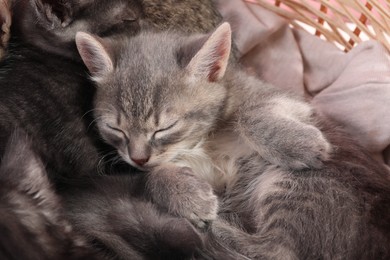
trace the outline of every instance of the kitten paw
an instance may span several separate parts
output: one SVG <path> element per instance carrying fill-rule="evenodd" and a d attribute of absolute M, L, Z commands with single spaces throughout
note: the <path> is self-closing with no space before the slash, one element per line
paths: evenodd
<path fill-rule="evenodd" d="M 218 201 L 217 196 L 213 193 L 213 189 L 207 182 L 196 177 L 190 168 L 185 167 L 181 168 L 174 169 L 171 168 L 168 173 L 168 169 L 160 170 L 158 174 L 154 177 L 160 178 L 159 187 L 153 187 L 154 191 L 159 190 L 159 192 L 153 192 L 158 196 L 153 196 L 152 199 L 165 210 L 176 216 L 187 218 L 192 223 L 199 228 L 204 228 L 217 217 L 218 205 Z M 167 179 L 161 181 L 162 175 L 164 175 Z"/>
<path fill-rule="evenodd" d="M 307 168 L 313 168 L 318 169 L 323 166 L 323 162 L 329 159 L 332 149 L 331 144 L 326 139 L 320 130 L 314 126 L 310 125 L 305 125 L 305 127 L 299 129 L 291 130 L 290 137 L 285 139 L 277 145 L 278 148 L 276 154 L 268 161 L 287 169 L 299 170 Z"/>
<path fill-rule="evenodd" d="M 217 217 L 218 204 L 218 200 L 211 186 L 205 181 L 201 180 L 195 176 L 190 168 L 181 168 L 181 171 L 177 174 L 181 175 L 181 180 L 176 184 L 176 188 L 174 196 L 178 196 L 176 202 L 170 204 L 169 212 L 188 219 L 199 228 L 204 228 Z"/>

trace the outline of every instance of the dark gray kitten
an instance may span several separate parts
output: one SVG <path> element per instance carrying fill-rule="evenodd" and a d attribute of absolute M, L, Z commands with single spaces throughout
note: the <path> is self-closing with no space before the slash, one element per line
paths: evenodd
<path fill-rule="evenodd" d="M 0 231 L 0 259 L 29 259 L 33 260 L 50 259 L 94 259 L 98 258 L 97 252 L 88 247 L 86 239 L 75 233 L 70 223 L 66 219 L 58 197 L 55 193 L 47 177 L 43 164 L 39 158 L 32 150 L 25 134 L 17 133 L 12 136 L 7 146 L 0 168 Z"/>
<path fill-rule="evenodd" d="M 228 64 L 231 41 L 229 24 L 223 24 L 211 35 L 184 36 L 170 33 L 145 33 L 135 37 L 112 42 L 80 32 L 76 37 L 77 46 L 97 86 L 95 115 L 100 132 L 107 142 L 116 147 L 125 161 L 141 169 L 150 171 L 147 186 L 154 201 L 167 211 L 187 218 L 199 226 L 205 221 L 214 221 L 211 230 L 215 243 L 236 251 L 252 259 L 388 259 L 390 255 L 390 173 L 333 126 L 317 118 L 308 104 L 286 93 L 279 91 L 242 71 L 236 64 Z M 213 191 L 219 195 L 219 208 Z M 328 141 L 334 146 L 331 154 Z"/>
<path fill-rule="evenodd" d="M 44 50 L 64 56 L 78 58 L 74 42 L 74 37 L 77 31 L 84 31 L 103 36 L 114 36 L 120 34 L 135 35 L 143 28 L 154 28 L 160 31 L 173 29 L 186 32 L 206 32 L 212 29 L 221 21 L 221 17 L 211 0 L 171 0 L 167 1 L 151 0 L 117 0 L 113 1 L 103 0 L 72 0 L 68 1 L 48 0 L 22 0 L 13 2 L 14 22 L 23 34 L 23 38 Z"/>
<path fill-rule="evenodd" d="M 72 186 L 67 193 L 60 198 L 54 190 L 48 179 L 42 162 L 32 149 L 25 135 L 19 132 L 13 135 L 7 147 L 0 169 L 0 212 L 0 259 L 29 259 L 33 260 L 54 259 L 187 259 L 195 255 L 196 251 L 202 248 L 202 237 L 187 220 L 159 213 L 153 205 L 143 199 L 141 178 L 120 177 L 101 177 L 94 179 L 87 179 Z"/>

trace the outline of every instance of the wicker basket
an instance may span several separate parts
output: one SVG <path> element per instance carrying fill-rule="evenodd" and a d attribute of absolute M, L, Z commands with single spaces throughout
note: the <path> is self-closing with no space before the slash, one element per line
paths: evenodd
<path fill-rule="evenodd" d="M 302 28 L 326 40 L 334 43 L 346 51 L 350 50 L 358 43 L 366 39 L 374 39 L 380 42 L 390 51 L 390 4 L 389 0 L 246 0 L 244 1 L 255 3 L 284 17 L 291 21 L 291 25 L 295 27 Z"/>

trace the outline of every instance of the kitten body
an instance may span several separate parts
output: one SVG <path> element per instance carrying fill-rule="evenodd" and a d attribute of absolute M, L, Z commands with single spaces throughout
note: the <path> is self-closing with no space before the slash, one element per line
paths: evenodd
<path fill-rule="evenodd" d="M 390 216 L 389 212 L 390 194 L 390 182 L 387 169 L 380 166 L 340 131 L 317 118 L 313 118 L 313 112 L 309 105 L 246 74 L 236 64 L 227 65 L 230 45 L 230 27 L 224 23 L 213 34 L 187 37 L 175 34 L 146 34 L 114 43 L 83 33 L 77 34 L 76 41 L 81 55 L 98 87 L 95 100 L 97 123 L 101 135 L 118 150 L 125 161 L 139 168 L 150 170 L 147 185 L 153 200 L 168 212 L 186 217 L 202 228 L 206 222 L 215 220 L 211 226 L 215 242 L 253 259 L 387 259 L 390 255 Z M 327 139 L 336 147 L 329 157 L 330 146 Z M 219 196 L 219 211 L 217 219 L 218 204 L 213 189 Z M 324 131 L 325 136 L 318 130 L 317 125 Z"/>
<path fill-rule="evenodd" d="M 12 135 L 6 149 L 0 168 L 0 182 L 1 186 L 0 197 L 0 206 L 1 210 L 0 223 L 1 234 L 0 239 L 0 259 L 7 259 L 104 259 L 97 256 L 97 252 L 87 246 L 87 242 L 85 238 L 75 233 L 70 223 L 64 216 L 64 212 L 60 201 L 48 179 L 42 162 L 32 149 L 29 142 L 24 134 L 17 132 Z"/>
<path fill-rule="evenodd" d="M 159 212 L 154 205 L 144 199 L 142 179 L 128 176 L 105 176 L 85 179 L 72 184 L 65 193 L 58 194 L 50 183 L 44 166 L 38 155 L 33 150 L 29 141 L 23 133 L 17 131 L 12 136 L 6 150 L 0 169 L 0 183 L 2 188 L 0 192 L 0 207 L 1 211 L 0 222 L 1 235 L 0 240 L 0 259 L 137 259 L 189 259 L 194 256 L 196 251 L 203 247 L 203 237 L 186 219 L 173 217 Z"/>
<path fill-rule="evenodd" d="M 237 169 L 233 166 L 236 159 L 256 153 L 264 159 L 264 164 L 269 163 L 280 166 L 288 170 L 309 167 L 321 167 L 322 161 L 327 159 L 330 151 L 330 146 L 319 130 L 314 126 L 311 118 L 312 110 L 306 103 L 291 95 L 282 92 L 254 77 L 250 77 L 234 65 L 227 66 L 230 52 L 230 27 L 225 23 L 209 38 L 205 36 L 184 37 L 172 34 L 160 34 L 146 33 L 128 40 L 110 42 L 96 39 L 86 33 L 79 33 L 76 40 L 80 53 L 98 86 L 95 101 L 95 117 L 100 133 L 105 140 L 116 148 L 124 160 L 135 167 L 152 171 L 153 176 L 148 183 L 150 190 L 166 189 L 153 196 L 161 204 L 168 203 L 167 207 L 172 211 L 177 211 L 199 223 L 215 218 L 217 201 L 209 185 L 200 185 L 191 176 L 190 169 L 207 182 L 219 193 L 231 182 L 236 181 Z M 188 177 L 186 189 L 190 191 L 184 204 L 169 203 L 169 196 L 179 192 L 174 183 L 181 180 L 179 176 L 174 182 L 175 174 Z M 183 205 L 187 206 L 174 209 L 175 205 Z M 199 197 L 199 203 L 191 198 Z M 115 58 L 110 57 L 111 53 L 115 53 Z M 161 45 L 161 40 L 167 44 Z"/>
<path fill-rule="evenodd" d="M 171 259 L 186 257 L 201 244 L 200 236 L 185 219 L 178 219 L 160 213 L 151 203 L 132 196 L 128 197 L 128 190 L 143 188 L 142 183 L 137 182 L 135 177 L 124 178 L 129 185 L 123 185 L 121 179 L 115 180 L 103 179 L 96 189 L 93 180 L 86 181 L 89 193 L 78 187 L 84 175 L 96 176 L 100 172 L 99 167 L 103 158 L 101 151 L 106 152 L 106 148 L 95 134 L 91 114 L 91 100 L 95 89 L 87 78 L 84 65 L 80 62 L 74 47 L 74 33 L 77 28 L 103 35 L 132 35 L 137 33 L 141 25 L 141 20 L 154 19 L 149 16 L 145 18 L 138 1 L 105 0 L 95 1 L 15 1 L 13 7 L 14 17 L 9 52 L 1 64 L 0 81 L 0 150 L 1 165 L 6 165 L 10 159 L 7 155 L 6 144 L 16 127 L 21 128 L 29 137 L 37 155 L 45 166 L 45 172 L 56 186 L 53 191 L 59 192 L 63 200 L 66 214 L 65 218 L 88 243 L 100 248 L 110 256 L 134 259 L 167 258 Z M 44 259 L 46 255 L 52 259 L 60 259 L 62 255 L 51 254 L 56 250 L 62 250 L 56 243 L 68 233 L 60 234 L 64 228 L 60 225 L 58 234 L 47 234 L 39 228 L 34 234 L 37 240 L 47 240 L 51 243 L 46 249 L 44 242 L 34 249 L 27 244 L 35 245 L 31 237 L 20 237 L 16 231 L 8 237 L 8 244 L 3 241 L 9 258 L 21 258 L 36 257 L 31 251 L 43 247 L 36 253 L 37 259 Z M 0 222 L 6 227 L 11 224 L 24 232 L 29 226 L 19 226 L 18 207 Z M 40 216 L 43 212 L 33 207 L 25 207 L 27 213 L 36 216 L 45 226 L 52 225 Z M 122 198 L 111 196 L 109 192 L 116 190 L 115 186 L 127 188 Z M 202 13 L 196 12 L 187 4 L 188 16 L 202 17 Z M 204 30 L 194 23 L 187 30 Z M 22 190 L 20 195 L 31 199 L 28 191 Z M 9 190 L 4 190 L 6 199 L 14 194 Z M 93 204 L 96 208 L 87 206 L 93 202 L 102 202 L 101 206 Z M 114 215 L 117 222 L 111 223 L 106 220 Z M 18 238 L 27 245 L 23 248 L 19 247 Z M 43 185 L 35 189 L 37 193 L 46 189 Z M 119 206 L 116 202 L 111 209 L 111 201 L 120 201 Z M 74 237 L 65 238 L 70 244 Z M 101 225 L 99 230 L 95 232 L 96 224 Z M 194 2 L 202 5 L 210 1 Z M 181 22 L 182 28 L 190 24 Z M 95 221 L 91 227 L 89 217 Z M 52 194 L 53 202 L 59 199 Z M 153 24 L 164 28 L 164 24 Z M 180 7 L 185 11 L 185 3 Z M 15 201 L 19 202 L 20 198 L 14 197 Z M 218 15 L 211 19 L 219 19 Z M 129 173 L 127 167 L 125 173 Z"/>

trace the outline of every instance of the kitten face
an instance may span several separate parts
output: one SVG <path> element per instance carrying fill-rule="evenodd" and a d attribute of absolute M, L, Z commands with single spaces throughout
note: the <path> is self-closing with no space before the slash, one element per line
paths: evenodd
<path fill-rule="evenodd" d="M 140 84 L 132 85 L 124 85 L 120 83 L 121 75 L 127 75 L 136 82 L 141 81 L 140 76 L 145 77 L 141 72 L 135 73 L 137 67 L 129 66 L 126 71 L 114 73 L 114 77 L 120 80 L 110 86 L 100 85 L 101 91 L 97 94 L 95 103 L 96 109 L 95 115 L 100 132 L 104 139 L 116 148 L 123 159 L 130 164 L 142 169 L 154 166 L 175 159 L 179 154 L 196 146 L 210 132 L 210 128 L 215 124 L 225 97 L 225 89 L 220 86 L 210 86 L 206 84 L 192 87 L 188 79 L 182 78 L 178 75 L 163 76 L 155 80 L 144 81 Z M 214 91 L 208 91 L 208 87 L 214 87 Z M 107 102 L 113 104 L 107 110 Z M 219 98 L 213 98 L 209 96 L 216 96 Z"/>
<path fill-rule="evenodd" d="M 117 60 L 112 59 L 107 49 L 111 47 L 100 39 L 84 33 L 79 33 L 76 37 L 76 41 L 80 54 L 97 84 L 98 89 L 95 101 L 95 115 L 101 135 L 109 143 L 114 146 L 125 161 L 138 168 L 145 169 L 156 166 L 162 163 L 175 160 L 179 155 L 192 149 L 207 137 L 223 111 L 223 107 L 227 94 L 224 85 L 220 82 L 225 72 L 230 51 L 230 26 L 226 24 L 221 26 L 210 37 L 204 36 L 207 40 L 199 50 L 199 37 L 187 39 L 176 35 L 160 34 L 143 34 L 134 38 L 126 39 L 122 44 L 112 48 L 120 51 Z M 181 65 L 181 57 L 188 57 L 189 63 Z"/>

